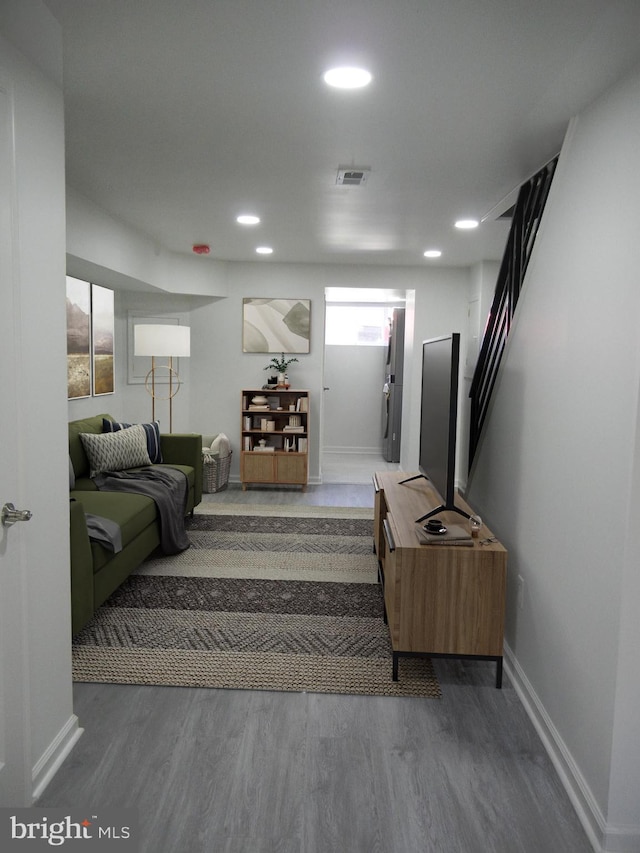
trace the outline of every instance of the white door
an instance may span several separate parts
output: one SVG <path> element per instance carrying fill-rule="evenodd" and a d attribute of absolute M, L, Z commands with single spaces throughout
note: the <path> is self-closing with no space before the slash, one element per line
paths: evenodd
<path fill-rule="evenodd" d="M 8 526 L 0 525 L 0 807 L 16 807 L 30 805 L 31 782 L 28 756 L 27 711 L 28 693 L 27 689 L 28 669 L 24 612 L 26 597 L 25 537 L 29 536 L 29 525 L 23 522 Z M 24 391 L 17 386 L 16 328 L 20 309 L 17 275 L 14 260 L 18 237 L 15 233 L 16 205 L 14 188 L 13 127 L 13 113 L 10 92 L 0 76 L 0 390 L 0 508 L 7 502 L 22 510 L 23 487 L 18 446 L 18 413 Z"/>

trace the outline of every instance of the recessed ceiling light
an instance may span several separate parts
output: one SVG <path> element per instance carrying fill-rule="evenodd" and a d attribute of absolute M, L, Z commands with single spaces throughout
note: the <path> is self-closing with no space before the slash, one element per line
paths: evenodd
<path fill-rule="evenodd" d="M 242 214 L 237 217 L 236 220 L 239 224 L 248 225 L 254 225 L 259 223 L 260 219 L 258 216 L 250 214 Z"/>
<path fill-rule="evenodd" d="M 479 224 L 478 220 L 472 219 L 462 219 L 455 222 L 455 227 L 464 230 L 468 230 L 476 228 Z"/>
<path fill-rule="evenodd" d="M 439 250 L 435 249 L 430 249 L 432 250 L 427 250 L 423 253 L 425 258 L 439 258 L 442 254 L 443 253 Z"/>
<path fill-rule="evenodd" d="M 273 248 L 266 246 L 261 246 L 256 248 L 256 253 L 261 254 L 267 255 L 273 253 Z"/>
<path fill-rule="evenodd" d="M 336 88 L 349 89 L 353 89 L 362 88 L 368 85 L 372 79 L 371 73 L 365 69 L 356 67 L 337 67 L 329 70 L 325 73 L 323 79 L 329 85 Z"/>

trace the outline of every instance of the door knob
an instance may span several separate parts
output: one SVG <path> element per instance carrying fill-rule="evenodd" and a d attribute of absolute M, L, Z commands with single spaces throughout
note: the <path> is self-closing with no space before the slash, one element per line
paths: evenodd
<path fill-rule="evenodd" d="M 16 510 L 12 503 L 6 503 L 2 508 L 0 515 L 2 526 L 10 526 L 19 521 L 27 521 L 31 519 L 32 515 L 31 511 L 27 510 Z"/>

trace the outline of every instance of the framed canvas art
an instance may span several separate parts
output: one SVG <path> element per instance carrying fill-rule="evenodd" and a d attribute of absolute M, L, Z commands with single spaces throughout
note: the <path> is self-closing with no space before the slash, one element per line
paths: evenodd
<path fill-rule="evenodd" d="M 264 353 L 310 353 L 310 299 L 243 298 L 243 352 Z"/>
<path fill-rule="evenodd" d="M 93 367 L 93 394 L 96 396 L 114 393 L 115 388 L 114 363 L 114 292 L 109 289 L 93 284 L 92 289 L 92 345 Z"/>
<path fill-rule="evenodd" d="M 67 276 L 66 281 L 67 348 L 68 399 L 73 399 L 91 396 L 92 375 L 91 366 L 91 292 L 90 283 Z"/>

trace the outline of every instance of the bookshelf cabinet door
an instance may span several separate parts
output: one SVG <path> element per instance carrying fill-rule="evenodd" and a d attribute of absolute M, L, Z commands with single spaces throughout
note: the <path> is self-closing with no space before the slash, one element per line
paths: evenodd
<path fill-rule="evenodd" d="M 266 453 L 256 452 L 254 453 L 242 453 L 242 467 L 241 478 L 243 482 L 257 482 L 268 483 L 274 481 L 274 471 L 275 455 Z"/>
<path fill-rule="evenodd" d="M 276 455 L 276 482 L 283 483 L 297 484 L 304 485 L 307 481 L 307 454 L 289 453 L 285 453 Z"/>

